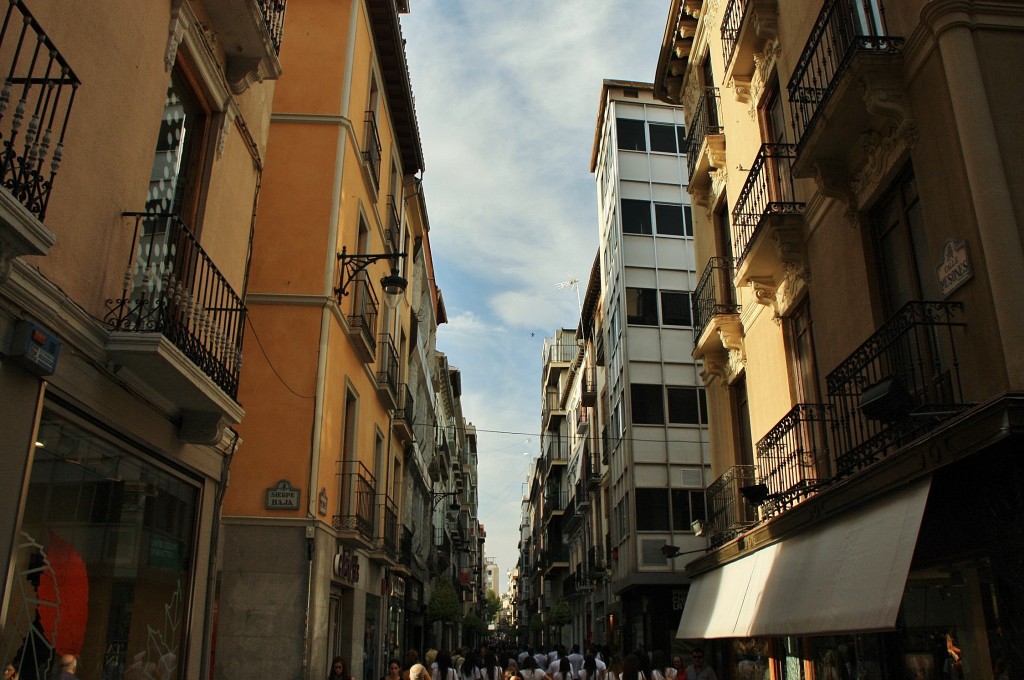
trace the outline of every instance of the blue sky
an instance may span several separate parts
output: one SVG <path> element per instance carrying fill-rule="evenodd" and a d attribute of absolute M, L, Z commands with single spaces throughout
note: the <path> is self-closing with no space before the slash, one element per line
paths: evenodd
<path fill-rule="evenodd" d="M 579 315 L 576 291 L 556 285 L 574 276 L 585 287 L 598 244 L 595 180 L 588 170 L 603 79 L 653 81 L 660 42 L 669 9 L 667 0 L 412 0 L 402 23 L 425 158 L 424 183 L 437 281 L 445 300 L 449 323 L 439 328 L 438 347 L 462 373 L 464 415 L 479 429 L 480 517 L 487 531 L 486 552 L 500 566 L 502 589 L 507 585 L 506 572 L 516 561 L 521 497 L 531 461 L 539 455 L 541 342 L 561 327 L 576 327 Z"/>

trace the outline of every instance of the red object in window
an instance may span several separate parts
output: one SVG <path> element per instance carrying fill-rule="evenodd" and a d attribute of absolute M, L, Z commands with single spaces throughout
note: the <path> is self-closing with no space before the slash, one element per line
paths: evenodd
<path fill-rule="evenodd" d="M 41 604 L 36 607 L 45 636 L 59 654 L 81 655 L 88 618 L 88 602 L 89 586 L 87 569 L 84 560 L 75 548 L 51 530 L 45 557 L 51 569 L 42 571 L 37 590 Z"/>

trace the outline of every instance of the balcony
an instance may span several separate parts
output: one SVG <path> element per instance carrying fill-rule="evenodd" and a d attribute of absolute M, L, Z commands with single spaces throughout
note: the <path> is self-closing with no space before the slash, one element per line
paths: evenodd
<path fill-rule="evenodd" d="M 382 153 L 375 112 L 367 111 L 365 117 L 364 144 L 362 152 L 363 167 L 366 172 L 374 190 L 379 187 L 380 169 Z"/>
<path fill-rule="evenodd" d="M 545 491 L 543 507 L 543 517 L 545 521 L 555 516 L 562 516 L 568 504 L 568 491 L 560 485 L 550 487 Z"/>
<path fill-rule="evenodd" d="M 714 87 L 704 87 L 700 97 L 689 120 L 689 129 L 686 141 L 689 182 L 690 187 L 705 190 L 710 183 L 709 171 L 723 166 L 725 155 L 725 140 L 724 131 L 719 118 L 720 104 L 719 89 Z"/>
<path fill-rule="evenodd" d="M 766 518 L 776 515 L 811 496 L 828 483 L 832 477 L 830 440 L 834 429 L 834 423 L 829 406 L 820 404 L 796 404 L 757 444 L 757 479 L 767 487 L 768 499 L 761 507 L 762 516 Z"/>
<path fill-rule="evenodd" d="M 906 444 L 967 409 L 971 405 L 963 402 L 955 337 L 965 332 L 965 323 L 956 320 L 962 311 L 962 303 L 913 301 L 908 303 L 827 376 L 826 385 L 834 416 L 839 423 L 836 468 L 839 477 L 850 475 L 870 466 Z"/>
<path fill-rule="evenodd" d="M 548 466 L 558 463 L 567 465 L 569 457 L 569 444 L 568 440 L 558 436 L 549 437 L 545 450 L 545 461 Z"/>
<path fill-rule="evenodd" d="M 398 569 L 407 576 L 412 575 L 412 570 L 415 565 L 415 557 L 413 543 L 414 532 L 403 525 L 399 544 L 398 563 Z"/>
<path fill-rule="evenodd" d="M 0 94 L 0 248 L 0 284 L 4 281 L 8 272 L 7 261 L 23 255 L 46 255 L 56 240 L 55 235 L 43 225 L 52 186 L 62 161 L 65 136 L 79 82 L 78 78 L 24 4 L 19 0 L 8 3 L 3 27 L 0 31 L 0 67 L 7 76 Z"/>
<path fill-rule="evenodd" d="M 378 348 L 379 352 L 376 376 L 377 393 L 386 409 L 394 409 L 398 406 L 399 386 L 399 360 L 398 353 L 391 335 L 383 332 L 379 337 Z"/>
<path fill-rule="evenodd" d="M 860 153 L 865 130 L 879 130 L 887 120 L 901 127 L 908 119 L 903 103 L 901 56 L 904 38 L 888 36 L 884 22 L 884 9 L 879 0 L 826 0 L 810 34 L 787 87 L 792 121 L 797 142 L 793 173 L 797 177 L 814 177 L 816 166 L 833 162 L 851 163 L 850 153 Z"/>
<path fill-rule="evenodd" d="M 378 527 L 375 538 L 375 551 L 391 563 L 397 563 L 400 543 L 397 507 L 393 499 L 381 493 L 378 497 Z"/>
<path fill-rule="evenodd" d="M 791 164 L 795 156 L 795 148 L 788 144 L 763 144 L 751 165 L 746 182 L 741 190 L 732 213 L 734 232 L 733 252 L 737 263 L 736 279 L 739 286 L 755 283 L 770 288 L 773 295 L 780 286 L 789 285 L 790 291 L 806 279 L 790 276 L 795 282 L 787 282 L 787 272 L 803 271 L 805 265 L 803 227 L 804 204 L 795 200 L 791 168 Z"/>
<path fill-rule="evenodd" d="M 339 513 L 333 517 L 333 526 L 342 542 L 352 547 L 369 550 L 373 549 L 375 542 L 375 533 L 376 515 L 375 510 L 376 488 L 375 479 L 363 463 L 356 461 L 342 461 L 340 477 L 340 502 Z"/>
<path fill-rule="evenodd" d="M 415 420 L 415 403 L 411 392 L 407 384 L 400 384 L 399 389 L 399 397 L 392 421 L 392 429 L 397 439 L 402 442 L 415 442 L 414 424 Z"/>
<path fill-rule="evenodd" d="M 565 415 L 565 411 L 562 405 L 561 394 L 556 386 L 550 386 L 545 389 L 544 400 L 542 408 L 542 422 L 546 430 L 557 430 L 561 422 Z"/>
<path fill-rule="evenodd" d="M 278 57 L 282 41 L 286 0 L 218 0 L 204 5 L 214 26 L 218 43 L 222 46 L 226 61 L 225 70 L 228 82 L 235 95 L 244 92 L 252 83 L 268 79 L 278 79 L 283 71 Z"/>
<path fill-rule="evenodd" d="M 717 547 L 729 541 L 745 529 L 755 524 L 758 518 L 751 506 L 742 496 L 738 490 L 742 487 L 753 485 L 756 481 L 754 465 L 734 465 L 708 487 L 706 496 L 708 508 L 708 535 L 712 547 Z"/>
<path fill-rule="evenodd" d="M 134 223 L 134 235 L 120 298 L 108 299 L 105 321 L 111 330 L 106 349 L 113 363 L 129 368 L 137 377 L 175 403 L 184 416 L 179 436 L 188 441 L 207 442 L 218 437 L 222 422 L 239 423 L 243 410 L 236 404 L 246 311 L 241 299 L 188 228 L 176 215 L 128 213 L 124 216 Z"/>
<path fill-rule="evenodd" d="M 721 34 L 726 70 L 723 82 L 733 81 L 738 85 L 734 89 L 738 99 L 748 102 L 751 81 L 756 69 L 755 56 L 763 50 L 767 44 L 777 36 L 777 0 L 730 0 L 723 15 Z"/>
<path fill-rule="evenodd" d="M 588 366 L 582 370 L 581 381 L 581 399 L 583 406 L 590 407 L 596 406 L 597 400 L 597 389 L 596 372 L 593 367 Z"/>
<path fill-rule="evenodd" d="M 377 324 L 379 304 L 366 270 L 358 273 L 349 286 L 349 290 L 338 297 L 338 302 L 343 308 L 346 333 L 355 353 L 363 363 L 372 363 L 376 357 L 377 343 Z M 347 307 L 344 301 L 348 298 Z"/>
<path fill-rule="evenodd" d="M 693 358 L 704 360 L 706 370 L 718 373 L 724 371 L 731 351 L 743 352 L 743 330 L 740 318 L 741 307 L 737 302 L 737 296 L 734 284 L 735 259 L 727 257 L 711 257 L 706 265 L 692 297 L 694 347 L 692 353 Z"/>

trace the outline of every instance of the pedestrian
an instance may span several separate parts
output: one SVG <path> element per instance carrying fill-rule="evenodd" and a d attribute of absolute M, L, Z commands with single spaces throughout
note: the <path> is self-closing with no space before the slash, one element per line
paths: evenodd
<path fill-rule="evenodd" d="M 19 675 L 14 665 L 10 663 L 5 665 L 3 676 L 3 680 L 18 680 Z"/>
<path fill-rule="evenodd" d="M 709 666 L 705 665 L 704 651 L 700 648 L 695 648 L 691 654 L 693 663 L 687 667 L 685 680 L 717 680 L 717 677 L 713 669 Z"/>
<path fill-rule="evenodd" d="M 419 662 L 419 653 L 414 649 L 409 649 L 405 654 L 402 675 L 402 680 L 411 680 L 411 676 L 410 674 L 412 667 Z"/>
<path fill-rule="evenodd" d="M 651 673 L 653 680 L 676 680 L 677 672 L 675 668 L 669 664 L 667 656 L 661 650 L 657 650 L 652 653 L 651 664 L 652 668 Z"/>
<path fill-rule="evenodd" d="M 381 680 L 402 680 L 402 673 L 401 666 L 397 658 L 389 661 L 386 673 L 383 675 Z"/>
<path fill-rule="evenodd" d="M 538 668 L 537 660 L 533 656 L 528 656 L 524 661 L 523 665 L 519 673 L 520 677 L 524 680 L 553 680 L 546 671 Z"/>
<path fill-rule="evenodd" d="M 354 680 L 349 671 L 347 661 L 341 656 L 337 656 L 333 659 L 331 669 L 327 680 Z"/>
<path fill-rule="evenodd" d="M 572 665 L 567 656 L 562 656 L 556 663 L 557 669 L 551 676 L 553 680 L 576 680 L 576 674 L 573 670 Z"/>
<path fill-rule="evenodd" d="M 77 657 L 71 654 L 65 654 L 61 656 L 61 671 L 59 676 L 59 680 L 75 680 L 77 671 L 78 663 Z"/>
<path fill-rule="evenodd" d="M 453 662 L 451 653 L 446 650 L 439 650 L 436 656 L 436 668 L 433 669 L 432 674 L 433 680 L 457 680 L 457 674 Z"/>

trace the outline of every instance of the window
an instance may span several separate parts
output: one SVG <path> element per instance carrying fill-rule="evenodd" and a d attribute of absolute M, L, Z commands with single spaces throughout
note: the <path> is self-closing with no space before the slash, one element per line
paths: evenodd
<path fill-rule="evenodd" d="M 632 424 L 664 424 L 663 386 L 656 384 L 630 384 L 632 419 Z"/>
<path fill-rule="evenodd" d="M 672 526 L 675 531 L 692 531 L 692 522 L 699 519 L 705 521 L 706 517 L 705 493 L 701 490 L 671 489 L 672 511 Z"/>
<path fill-rule="evenodd" d="M 670 531 L 670 514 L 668 489 L 660 488 L 637 488 L 635 492 L 636 514 L 636 530 L 641 531 Z"/>
<path fill-rule="evenodd" d="M 677 204 L 655 203 L 654 208 L 657 230 L 658 235 L 685 236 L 685 225 L 681 205 Z"/>
<path fill-rule="evenodd" d="M 691 309 L 691 300 L 689 292 L 673 291 L 661 291 L 662 325 L 671 326 L 692 326 Z"/>
<path fill-rule="evenodd" d="M 706 424 L 707 420 L 706 415 L 707 410 L 705 394 L 703 388 L 693 387 L 667 387 L 669 418 L 669 422 L 675 424 Z"/>
<path fill-rule="evenodd" d="M 925 268 L 931 260 L 928 254 L 924 225 L 913 168 L 908 168 L 897 179 L 871 212 L 874 242 L 878 258 L 882 288 L 888 314 L 896 313 L 908 300 L 939 299 L 934 277 Z"/>
<path fill-rule="evenodd" d="M 627 288 L 625 292 L 626 296 L 627 324 L 634 325 L 658 325 L 656 294 L 655 289 L 637 288 Z"/>
<path fill-rule="evenodd" d="M 676 126 L 676 131 L 679 153 L 686 153 L 687 146 L 686 143 L 686 136 L 687 138 L 685 127 L 681 125 Z"/>
<path fill-rule="evenodd" d="M 616 122 L 618 145 L 619 150 L 633 150 L 646 151 L 645 128 L 644 122 L 640 120 L 622 119 L 617 119 Z"/>
<path fill-rule="evenodd" d="M 648 127 L 650 138 L 650 150 L 654 152 L 678 153 L 675 125 L 670 124 L 648 123 Z"/>
<path fill-rule="evenodd" d="M 650 202 L 641 200 L 631 199 L 621 199 L 622 226 L 623 233 L 640 234 L 649 235 L 653 233 Z"/>

